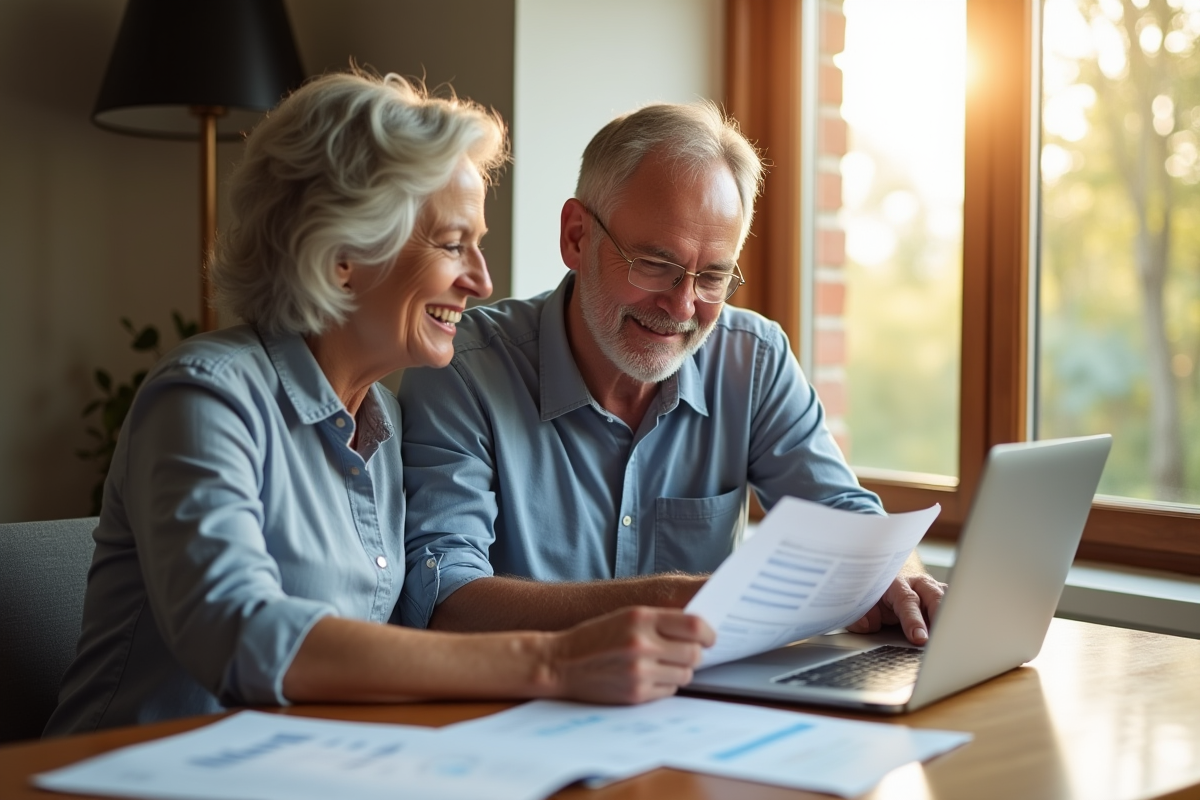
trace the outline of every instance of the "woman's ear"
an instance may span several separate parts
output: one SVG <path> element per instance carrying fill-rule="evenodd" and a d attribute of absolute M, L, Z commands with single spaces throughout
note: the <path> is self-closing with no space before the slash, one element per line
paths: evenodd
<path fill-rule="evenodd" d="M 347 262 L 339 262 L 335 268 L 335 274 L 339 287 L 344 293 L 352 293 L 351 280 L 354 271 L 352 266 Z"/>

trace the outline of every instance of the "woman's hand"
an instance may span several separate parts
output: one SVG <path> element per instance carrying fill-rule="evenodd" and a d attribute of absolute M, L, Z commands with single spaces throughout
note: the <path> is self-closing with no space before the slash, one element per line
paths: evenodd
<path fill-rule="evenodd" d="M 689 683 L 704 647 L 712 646 L 716 633 L 701 619 L 677 610 L 637 606 L 619 610 L 552 635 L 549 645 L 549 676 L 554 696 L 599 703 L 640 703 L 674 694 L 678 687 Z"/>

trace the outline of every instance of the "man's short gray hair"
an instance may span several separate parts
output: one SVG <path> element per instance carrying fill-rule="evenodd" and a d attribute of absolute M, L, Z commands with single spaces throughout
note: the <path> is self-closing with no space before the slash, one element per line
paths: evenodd
<path fill-rule="evenodd" d="M 653 152 L 664 158 L 669 168 L 685 175 L 693 174 L 719 160 L 727 164 L 737 185 L 742 207 L 742 226 L 738 245 L 739 251 L 750 229 L 756 196 L 762 188 L 763 164 L 755 148 L 741 132 L 736 122 L 710 101 L 688 104 L 653 104 L 616 118 L 603 127 L 591 140 L 584 152 L 575 197 L 605 219 L 609 218 L 626 184 L 646 156 Z"/>
<path fill-rule="evenodd" d="M 352 296 L 342 291 L 336 279 L 336 264 L 352 261 L 378 270 L 382 279 L 409 238 L 420 211 L 430 195 L 447 185 L 463 156 L 469 157 L 488 182 L 507 158 L 506 128 L 497 114 L 465 99 L 431 97 L 423 87 L 391 73 L 383 77 L 355 70 L 316 77 L 289 96 L 248 137 L 244 158 L 232 176 L 231 193 L 235 220 L 221 240 L 211 273 L 220 298 L 242 319 L 272 332 L 314 334 L 341 323 L 355 307 Z"/>

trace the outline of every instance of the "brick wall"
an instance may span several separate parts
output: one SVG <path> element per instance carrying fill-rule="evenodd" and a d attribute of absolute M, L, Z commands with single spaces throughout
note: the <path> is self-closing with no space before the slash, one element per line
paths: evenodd
<path fill-rule="evenodd" d="M 847 358 L 844 313 L 846 294 L 845 267 L 845 235 L 837 216 L 842 204 L 842 180 L 840 172 L 840 160 L 847 150 L 847 126 L 840 113 L 842 98 L 842 74 L 832 57 L 844 49 L 845 23 L 841 0 L 820 0 L 819 68 L 818 75 L 816 194 L 813 345 L 813 383 L 827 411 L 829 426 L 844 453 L 849 457 L 851 443 L 846 421 L 847 406 L 846 363 Z"/>

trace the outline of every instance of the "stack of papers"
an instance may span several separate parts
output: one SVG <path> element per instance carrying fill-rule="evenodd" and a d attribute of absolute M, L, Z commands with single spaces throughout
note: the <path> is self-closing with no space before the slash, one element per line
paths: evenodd
<path fill-rule="evenodd" d="M 663 766 L 851 797 L 869 790 L 891 770 L 913 761 L 923 761 L 967 743 L 970 734 L 861 722 L 692 698 L 673 697 L 640 706 L 616 707 L 537 700 L 494 715 L 438 729 L 409 726 L 321 720 L 245 711 L 195 731 L 129 747 L 33 778 L 41 789 L 82 794 L 174 800 L 302 800 L 333 797 L 470 799 L 538 800 L 577 780 L 599 786 Z"/>

